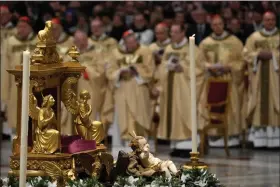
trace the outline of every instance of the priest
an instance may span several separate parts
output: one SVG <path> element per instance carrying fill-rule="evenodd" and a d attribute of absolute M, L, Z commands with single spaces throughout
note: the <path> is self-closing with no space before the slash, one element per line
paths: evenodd
<path fill-rule="evenodd" d="M 14 34 L 15 30 L 14 26 L 11 20 L 12 18 L 12 14 L 7 6 L 3 5 L 1 6 L 0 7 L 1 17 L 0 21 L 1 35 L 1 43 L 2 45 L 3 40 Z"/>
<path fill-rule="evenodd" d="M 63 60 L 63 62 L 70 58 L 66 55 L 70 47 L 74 45 L 73 37 L 64 32 L 63 27 L 59 18 L 54 18 L 51 20 L 53 24 L 53 33 L 54 37 L 56 40 L 57 50 L 60 56 Z M 63 103 L 61 103 L 62 108 L 61 109 L 61 128 L 62 134 L 73 134 L 73 121 L 72 116 L 67 110 Z"/>
<path fill-rule="evenodd" d="M 3 46 L 3 56 L 1 56 L 1 101 L 7 104 L 8 108 L 7 109 L 7 113 L 8 123 L 11 128 L 15 128 L 16 126 L 17 106 L 17 88 L 14 76 L 7 72 L 8 69 L 14 69 L 16 65 L 22 64 L 23 56 L 23 51 L 26 50 L 32 51 L 35 47 L 37 39 L 35 34 L 34 34 L 30 18 L 25 16 L 24 17 L 20 17 L 16 27 L 16 33 L 5 40 Z"/>
<path fill-rule="evenodd" d="M 101 65 L 100 68 L 100 74 L 98 75 L 98 79 L 103 80 L 97 84 L 95 84 L 99 86 L 98 89 L 100 89 L 100 96 L 102 99 L 98 102 L 102 102 L 101 109 L 102 107 L 102 112 L 100 112 L 100 117 L 104 121 L 102 121 L 105 126 L 105 130 L 108 131 L 110 123 L 111 124 L 112 124 L 114 115 L 113 113 L 114 109 L 113 94 L 112 87 L 108 86 L 108 81 L 105 75 L 105 72 L 110 62 L 111 57 L 111 53 L 116 47 L 117 49 L 117 42 L 114 38 L 107 36 L 105 32 L 105 28 L 103 22 L 99 19 L 95 19 L 91 21 L 91 30 L 92 34 L 89 41 L 90 45 L 93 45 L 96 58 L 94 59 L 98 59 L 98 63 Z"/>
<path fill-rule="evenodd" d="M 2 60 L 4 54 L 3 54 L 5 46 L 2 44 L 6 43 L 3 41 L 8 38 L 10 36 L 14 34 L 15 30 L 13 23 L 11 22 L 12 16 L 12 14 L 9 9 L 8 6 L 3 5 L 1 6 L 0 7 L 1 18 L 0 21 L 1 36 L 0 40 L 1 50 L 0 52 Z M 0 117 L 4 118 L 5 121 L 3 127 L 3 132 L 2 137 L 5 139 L 9 139 L 10 130 L 6 122 L 6 112 L 7 107 L 6 104 L 8 103 L 4 103 L 2 100 L 0 108 Z"/>
<path fill-rule="evenodd" d="M 155 30 L 156 42 L 152 43 L 149 47 L 152 51 L 154 55 L 155 59 L 156 65 L 159 65 L 161 61 L 161 58 L 164 52 L 164 51 L 168 44 L 170 44 L 171 40 L 169 37 L 169 30 L 168 25 L 162 22 L 156 25 Z"/>
<path fill-rule="evenodd" d="M 185 36 L 186 29 L 184 25 L 176 24 L 172 24 L 170 33 L 172 42 L 165 48 L 161 63 L 158 69 L 157 78 L 159 81 L 159 85 L 158 89 L 160 93 L 160 122 L 158 130 L 158 138 L 160 139 L 171 140 L 171 148 L 173 148 L 172 156 L 186 157 L 189 156 L 189 150 L 191 150 L 191 114 L 190 82 L 190 70 L 189 47 L 188 40 Z M 197 86 L 197 98 L 199 98 L 202 82 L 203 84 L 203 72 L 198 60 L 196 64 Z M 198 51 L 196 46 L 195 52 L 198 57 Z"/>
<path fill-rule="evenodd" d="M 78 85 L 78 93 L 84 89 L 88 90 L 91 96 L 91 99 L 88 103 L 92 105 L 92 110 L 91 119 L 101 121 L 105 126 L 108 122 L 112 122 L 113 118 L 111 113 L 114 111 L 110 111 L 110 115 L 104 111 L 104 108 L 110 108 L 105 105 L 106 92 L 108 88 L 107 80 L 105 72 L 107 64 L 105 60 L 104 53 L 95 52 L 95 48 L 93 44 L 89 42 L 87 35 L 82 31 L 79 30 L 75 32 L 74 39 L 74 43 L 77 47 L 80 53 L 79 61 L 80 61 L 82 65 L 86 67 L 85 73 L 83 72 L 82 76 L 79 80 Z M 107 101 L 106 104 L 109 103 L 111 108 L 112 103 Z"/>
<path fill-rule="evenodd" d="M 242 55 L 243 44 L 238 38 L 224 30 L 224 22 L 221 16 L 217 15 L 212 18 L 211 22 L 211 26 L 213 33 L 202 41 L 199 46 L 201 53 L 200 59 L 203 63 L 205 67 L 206 71 L 205 77 L 229 75 L 231 79 L 230 88 L 228 115 L 227 116 L 229 140 L 228 142 L 229 146 L 237 146 L 240 142 L 239 138 L 241 131 L 241 121 L 240 112 L 242 108 L 242 102 L 244 86 L 244 70 L 244 65 Z M 209 120 L 209 116 L 205 107 L 207 103 L 207 94 L 208 96 L 207 84 L 204 84 L 204 86 L 199 105 L 199 123 L 202 127 L 206 125 Z M 222 137 L 216 136 L 216 132 L 210 132 L 211 138 L 210 136 L 209 144 L 210 146 L 219 147 L 224 147 L 224 142 Z M 215 72 L 220 72 L 217 74 L 213 73 Z"/>
<path fill-rule="evenodd" d="M 59 18 L 54 18 L 51 20 L 53 24 L 53 30 L 54 38 L 56 39 L 58 51 L 59 55 L 63 57 L 67 54 L 69 48 L 74 44 L 73 41 L 73 37 L 69 35 L 65 32 L 64 33 L 63 27 Z"/>
<path fill-rule="evenodd" d="M 152 109 L 154 114 L 153 119 L 154 124 L 152 124 L 157 126 L 159 121 L 159 92 L 155 88 L 157 84 L 156 76 L 158 68 L 161 63 L 165 48 L 170 44 L 171 40 L 169 37 L 169 30 L 168 25 L 162 22 L 158 24 L 157 24 L 155 28 L 155 30 L 156 42 L 152 43 L 149 47 L 153 53 L 155 64 L 155 71 L 153 77 L 154 77 L 153 80 L 150 85 L 152 100 Z"/>
<path fill-rule="evenodd" d="M 117 41 L 113 38 L 110 37 L 106 35 L 105 30 L 103 23 L 100 19 L 95 19 L 91 21 L 91 32 L 92 34 L 90 38 L 90 43 L 93 44 L 96 52 L 108 52 L 112 51 L 112 49 L 116 48 L 117 44 Z"/>
<path fill-rule="evenodd" d="M 110 63 L 108 67 L 107 75 L 114 86 L 114 97 L 116 108 L 117 118 L 120 134 L 122 140 L 130 140 L 129 133 L 133 131 L 138 135 L 147 137 L 149 133 L 152 116 L 149 89 L 148 85 L 152 79 L 155 66 L 151 50 L 147 47 L 139 44 L 133 31 L 131 30 L 125 32 L 123 36 L 124 46 L 118 48 L 114 50 L 114 63 Z"/>
<path fill-rule="evenodd" d="M 263 28 L 259 31 L 254 32 L 247 40 L 243 53 L 245 61 L 248 63 L 248 71 L 250 80 L 250 84 L 248 94 L 249 99 L 248 104 L 247 119 L 252 125 L 249 135 L 249 141 L 253 142 L 255 147 L 275 147 L 279 148 L 280 118 L 279 83 L 279 67 L 280 63 L 279 58 L 280 58 L 279 51 L 280 41 L 279 43 L 280 33 L 276 26 L 276 15 L 272 12 L 266 12 L 263 16 Z"/>

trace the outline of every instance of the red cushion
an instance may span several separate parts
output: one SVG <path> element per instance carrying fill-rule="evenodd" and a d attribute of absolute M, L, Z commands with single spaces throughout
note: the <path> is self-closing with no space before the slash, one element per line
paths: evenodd
<path fill-rule="evenodd" d="M 95 150 L 96 148 L 96 142 L 93 140 L 88 140 L 78 139 L 80 140 L 76 140 L 71 143 L 68 148 L 68 152 L 72 154 L 74 153 L 83 152 L 81 151 Z"/>
<path fill-rule="evenodd" d="M 224 100 L 225 102 L 227 98 L 228 86 L 228 82 L 210 82 L 208 93 L 208 100 L 207 100 L 209 104 L 223 102 Z"/>
<path fill-rule="evenodd" d="M 66 136 L 62 135 L 61 138 L 61 152 L 64 153 L 69 153 L 68 150 L 69 145 L 73 142 L 77 140 L 81 139 L 81 136 L 77 135 L 70 136 Z"/>

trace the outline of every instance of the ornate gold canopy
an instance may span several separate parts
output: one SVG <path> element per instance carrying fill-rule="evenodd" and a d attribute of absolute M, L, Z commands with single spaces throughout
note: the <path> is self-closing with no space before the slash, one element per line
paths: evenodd
<path fill-rule="evenodd" d="M 43 176 L 47 175 L 53 178 L 63 177 L 63 178 L 67 177 L 70 170 L 73 171 L 77 163 L 76 156 L 72 154 L 66 154 L 61 152 L 61 146 L 53 154 L 53 150 L 46 154 L 45 154 L 38 148 L 34 151 L 34 147 L 38 147 L 34 142 L 38 138 L 36 134 L 35 130 L 39 124 L 37 115 L 40 109 L 36 106 L 44 106 L 45 99 L 42 95 L 51 97 L 53 104 L 49 109 L 54 112 L 56 119 L 56 133 L 58 133 L 59 141 L 61 136 L 60 118 L 61 114 L 61 102 L 65 102 L 63 94 L 63 85 L 67 84 L 67 80 L 72 79 L 78 80 L 85 68 L 78 61 L 79 52 L 75 46 L 69 46 L 70 49 L 68 55 L 73 59 L 64 63 L 57 51 L 56 41 L 53 36 L 52 29 L 53 26 L 51 21 L 47 21 L 43 30 L 39 31 L 36 47 L 31 54 L 30 77 L 30 101 L 28 132 L 28 151 L 27 174 L 30 176 Z M 13 141 L 13 149 L 10 164 L 11 170 L 10 174 L 19 175 L 19 157 L 21 129 L 21 107 L 22 85 L 22 76 L 23 66 L 19 65 L 12 69 L 8 70 L 8 72 L 15 76 L 15 80 L 18 92 L 17 95 L 17 119 L 16 136 Z M 96 163 L 100 167 L 93 171 L 97 176 L 97 169 L 100 169 L 102 160 L 100 157 L 107 155 L 105 146 L 100 145 L 93 151 L 89 151 Z M 73 86 L 75 87 L 77 83 L 77 80 Z M 114 161 L 107 161 L 108 163 L 112 163 Z"/>

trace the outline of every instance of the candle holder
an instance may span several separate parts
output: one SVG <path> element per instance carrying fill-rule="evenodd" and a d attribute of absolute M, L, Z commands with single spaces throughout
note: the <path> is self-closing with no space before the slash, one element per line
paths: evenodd
<path fill-rule="evenodd" d="M 190 152 L 191 158 L 190 156 L 190 161 L 188 162 L 184 165 L 183 166 L 182 168 L 187 170 L 195 168 L 202 169 L 207 169 L 208 167 L 208 165 L 203 162 L 200 162 L 199 159 L 199 152 Z"/>

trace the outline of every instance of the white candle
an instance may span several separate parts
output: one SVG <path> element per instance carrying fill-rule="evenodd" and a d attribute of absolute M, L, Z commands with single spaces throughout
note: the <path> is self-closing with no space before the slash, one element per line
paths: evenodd
<path fill-rule="evenodd" d="M 191 115 L 192 133 L 192 152 L 197 152 L 197 122 L 196 107 L 197 109 L 196 102 L 196 75 L 195 58 L 195 54 L 194 50 L 195 46 L 195 39 L 194 35 L 190 37 L 189 38 L 189 47 L 190 65 L 190 75 L 191 93 Z"/>
<path fill-rule="evenodd" d="M 28 50 L 23 52 L 23 67 L 22 88 L 22 100 L 21 121 L 21 137 L 20 158 L 20 183 L 19 187 L 26 187 L 26 180 L 27 160 L 27 149 L 28 129 L 28 125 L 29 113 L 28 115 L 29 107 L 29 98 L 28 100 L 29 94 L 29 85 L 30 65 L 30 53 Z"/>

